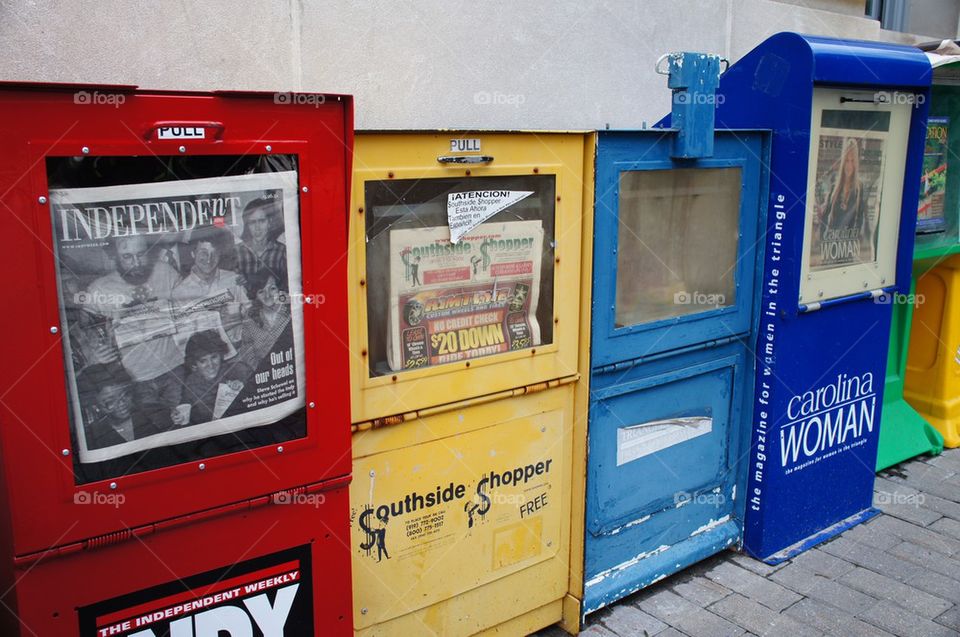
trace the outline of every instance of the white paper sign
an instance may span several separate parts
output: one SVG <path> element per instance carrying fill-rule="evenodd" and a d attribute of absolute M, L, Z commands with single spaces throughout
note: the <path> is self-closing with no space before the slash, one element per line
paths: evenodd
<path fill-rule="evenodd" d="M 448 208 L 447 212 L 451 243 L 456 244 L 466 234 L 497 213 L 531 195 L 532 191 L 488 190 L 451 193 L 448 196 Z"/>
<path fill-rule="evenodd" d="M 704 416 L 700 417 L 685 417 L 647 422 L 637 425 L 617 429 L 617 467 L 630 462 L 699 436 L 709 434 L 712 430 L 712 417 Z"/>

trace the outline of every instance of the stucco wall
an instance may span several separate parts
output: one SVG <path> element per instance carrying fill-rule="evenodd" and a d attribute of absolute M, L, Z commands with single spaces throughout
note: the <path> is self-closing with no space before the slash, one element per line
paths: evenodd
<path fill-rule="evenodd" d="M 808 7 L 829 4 L 819 0 L 611 0 L 595 2 L 560 0 L 550 3 L 522 3 L 511 0 L 368 0 L 360 3 L 335 0 L 217 0 L 176 3 L 137 3 L 121 0 L 0 0 L 0 78 L 12 80 L 124 83 L 150 88 L 308 90 L 351 93 L 357 97 L 357 125 L 361 128 L 432 128 L 447 127 L 548 129 L 634 127 L 659 118 L 670 106 L 664 78 L 654 73 L 654 63 L 663 52 L 693 50 L 723 54 L 733 61 L 769 35 L 785 29 L 845 38 L 909 40 L 926 39 L 880 31 L 878 23 L 860 16 L 852 0 L 839 1 L 836 12 Z"/>

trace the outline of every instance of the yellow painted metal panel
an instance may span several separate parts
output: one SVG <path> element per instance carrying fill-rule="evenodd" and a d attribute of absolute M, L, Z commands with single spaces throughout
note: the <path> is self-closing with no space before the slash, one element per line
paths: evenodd
<path fill-rule="evenodd" d="M 574 415 L 572 443 L 571 530 L 568 594 L 563 607 L 562 628 L 572 634 L 577 634 L 580 628 L 584 581 L 583 573 L 584 559 L 585 501 L 587 458 L 587 432 L 589 401 L 591 320 L 593 247 L 596 134 L 590 134 L 584 147 L 584 159 L 582 232 L 584 239 L 581 252 L 581 275 L 584 282 L 580 290 L 580 335 L 578 358 L 580 379 L 575 388 Z"/>
<path fill-rule="evenodd" d="M 912 322 L 904 390 L 905 399 L 931 424 L 943 435 L 945 447 L 960 447 L 960 254 L 949 258 L 918 277 L 916 286 L 917 304 Z"/>
<path fill-rule="evenodd" d="M 574 383 L 482 404 L 463 406 L 394 426 L 362 431 L 354 435 L 354 478 L 351 488 L 351 546 L 353 553 L 354 621 L 358 634 L 410 635 L 415 634 L 471 635 L 512 622 L 531 631 L 558 620 L 569 579 L 571 452 Z"/>
<path fill-rule="evenodd" d="M 350 226 L 349 273 L 352 420 L 356 423 L 392 416 L 576 374 L 579 332 L 579 289 L 590 282 L 581 276 L 581 252 L 582 188 L 585 133 L 493 133 L 440 131 L 427 133 L 359 133 L 356 138 Z M 556 191 L 553 338 L 550 344 L 479 358 L 373 377 L 369 374 L 368 345 L 367 285 L 388 285 L 383 273 L 366 273 L 365 182 L 387 180 L 528 175 L 555 175 Z M 492 163 L 467 165 L 438 163 L 437 156 L 450 154 L 451 139 L 480 139 L 483 154 L 495 157 Z"/>

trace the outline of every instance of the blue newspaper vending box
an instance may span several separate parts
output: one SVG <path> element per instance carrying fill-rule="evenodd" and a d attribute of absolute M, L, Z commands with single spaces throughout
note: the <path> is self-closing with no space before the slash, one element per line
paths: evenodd
<path fill-rule="evenodd" d="M 583 616 L 739 541 L 742 536 L 747 453 L 752 412 L 756 329 L 766 185 L 767 134 L 753 130 L 714 131 L 714 100 L 721 58 L 683 53 L 669 56 L 670 86 L 673 90 L 673 128 L 599 133 L 597 142 L 590 396 L 584 548 Z"/>
<path fill-rule="evenodd" d="M 767 225 L 758 335 L 753 438 L 750 451 L 744 548 L 751 555 L 775 564 L 874 515 L 872 498 L 891 313 L 890 294 L 908 292 L 931 74 L 930 64 L 919 49 L 874 42 L 844 41 L 781 32 L 765 41 L 724 73 L 717 93 L 717 127 L 757 127 L 772 130 Z"/>

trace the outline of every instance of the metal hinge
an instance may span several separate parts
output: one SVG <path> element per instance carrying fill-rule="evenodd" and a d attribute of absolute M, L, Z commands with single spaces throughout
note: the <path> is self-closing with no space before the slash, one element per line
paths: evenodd
<path fill-rule="evenodd" d="M 578 373 L 573 375 L 554 380 L 526 385 L 521 387 L 485 395 L 474 398 L 441 405 L 437 406 L 374 419 L 353 424 L 350 429 L 353 433 L 395 425 L 433 415 L 439 413 L 517 396 L 532 394 L 575 382 L 581 377 Z"/>
<path fill-rule="evenodd" d="M 735 341 L 742 340 L 746 334 L 739 334 L 731 336 L 712 340 L 682 348 L 639 357 L 602 366 L 593 369 L 593 374 L 604 374 L 614 372 L 623 372 L 641 364 L 672 356 L 684 354 L 691 352 L 709 348 L 722 346 Z"/>
<path fill-rule="evenodd" d="M 288 504 L 295 496 L 332 490 L 349 484 L 353 477 L 346 475 L 321 482 L 280 491 L 238 502 L 137 527 L 133 527 L 97 536 L 73 543 L 19 556 L 14 559 L 15 566 L 19 568 L 27 567 L 43 559 L 63 556 L 86 550 L 93 550 L 110 546 L 155 533 L 222 516 L 271 504 Z"/>

